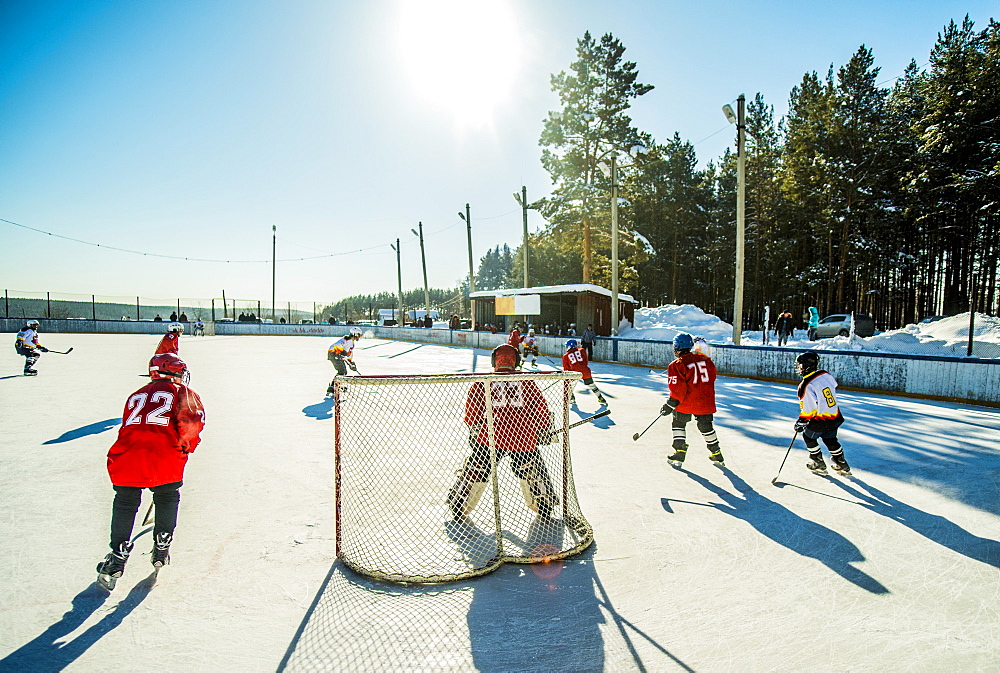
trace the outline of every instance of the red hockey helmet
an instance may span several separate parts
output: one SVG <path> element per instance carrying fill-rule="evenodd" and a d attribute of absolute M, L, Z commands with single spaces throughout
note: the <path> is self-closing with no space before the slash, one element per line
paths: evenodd
<path fill-rule="evenodd" d="M 518 367 L 520 363 L 520 354 L 516 348 L 508 344 L 504 344 L 497 346 L 492 352 L 491 357 L 491 361 L 494 371 L 512 370 Z"/>
<path fill-rule="evenodd" d="M 162 353 L 154 356 L 151 360 L 149 365 L 150 377 L 156 379 L 172 377 L 181 378 L 187 370 L 185 362 L 175 354 L 171 353 Z"/>

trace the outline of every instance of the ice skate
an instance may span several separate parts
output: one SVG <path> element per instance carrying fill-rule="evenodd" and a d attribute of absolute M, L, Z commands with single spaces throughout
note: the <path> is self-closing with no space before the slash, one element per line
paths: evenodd
<path fill-rule="evenodd" d="M 152 551 L 151 562 L 155 569 L 170 564 L 169 547 L 172 541 L 172 534 L 165 532 L 161 532 L 156 537 Z"/>
<path fill-rule="evenodd" d="M 570 406 L 574 406 L 577 404 L 576 400 L 575 395 L 571 395 L 569 399 L 569 402 Z"/>
<path fill-rule="evenodd" d="M 31 369 L 25 369 L 23 373 L 24 376 L 35 376 L 38 374 L 37 370 Z"/>
<path fill-rule="evenodd" d="M 725 467 L 724 458 L 721 452 L 721 449 L 716 448 L 715 450 L 711 452 L 709 458 L 712 464 L 720 468 Z"/>
<path fill-rule="evenodd" d="M 114 589 L 117 581 L 122 575 L 125 566 L 133 546 L 129 541 L 121 544 L 119 549 L 108 554 L 102 562 L 98 563 L 96 568 L 98 573 L 97 582 L 103 587 L 110 591 Z"/>
<path fill-rule="evenodd" d="M 813 458 L 808 462 L 806 464 L 807 469 L 816 474 L 824 476 L 828 475 L 827 467 L 823 459 L 821 458 Z"/>
<path fill-rule="evenodd" d="M 832 466 L 836 474 L 839 474 L 845 476 L 852 476 L 851 470 L 849 465 L 843 457 L 838 458 L 834 457 L 831 458 Z"/>
<path fill-rule="evenodd" d="M 687 447 L 680 449 L 676 449 L 674 453 L 667 458 L 669 464 L 676 469 L 681 469 L 686 457 Z"/>
<path fill-rule="evenodd" d="M 600 405 L 607 405 L 607 402 L 605 398 L 599 392 L 597 395 L 597 399 Z"/>

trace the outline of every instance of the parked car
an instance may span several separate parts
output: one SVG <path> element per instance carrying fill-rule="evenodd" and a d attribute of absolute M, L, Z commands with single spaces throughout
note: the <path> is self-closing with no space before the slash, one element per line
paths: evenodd
<path fill-rule="evenodd" d="M 816 338 L 831 338 L 839 336 L 846 336 L 850 335 L 851 314 L 832 314 L 821 319 L 816 330 Z M 862 337 L 870 337 L 874 335 L 875 328 L 873 318 L 869 315 L 854 313 L 855 335 Z"/>

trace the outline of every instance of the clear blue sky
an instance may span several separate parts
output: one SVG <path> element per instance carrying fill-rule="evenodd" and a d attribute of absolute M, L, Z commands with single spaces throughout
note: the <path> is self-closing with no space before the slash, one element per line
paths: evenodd
<path fill-rule="evenodd" d="M 3 0 L 0 11 L 0 219 L 104 246 L 97 248 L 0 222 L 0 286 L 10 290 L 172 298 L 226 296 L 269 301 L 271 294 L 271 226 L 277 225 L 277 300 L 331 301 L 347 295 L 396 289 L 396 258 L 389 244 L 401 239 L 403 288 L 422 286 L 419 244 L 409 230 L 424 222 L 429 283 L 450 288 L 468 273 L 466 229 L 456 213 L 471 203 L 475 261 L 496 244 L 518 245 L 522 215 L 511 194 L 525 184 L 532 201 L 548 192 L 551 183 L 540 165 L 538 139 L 546 111 L 558 108 L 548 78 L 572 63 L 577 38 L 612 32 L 627 47 L 626 58 L 637 62 L 641 81 L 657 87 L 633 106 L 635 124 L 661 141 L 678 134 L 695 144 L 701 164 L 718 157 L 735 138 L 719 107 L 744 93 L 750 98 L 760 91 L 779 116 L 786 111 L 788 94 L 806 72 L 842 66 L 862 43 L 872 49 L 884 82 L 899 76 L 911 58 L 923 65 L 944 24 L 968 13 L 981 30 L 995 13 L 997 3 L 980 1 L 683 2 L 672 0 L 513 0 L 506 2 L 279 0 L 65 1 Z M 155 258 L 105 248 L 221 260 L 229 263 Z M 543 225 L 538 213 L 530 213 L 531 229 Z M 308 261 L 281 261 L 334 254 Z"/>

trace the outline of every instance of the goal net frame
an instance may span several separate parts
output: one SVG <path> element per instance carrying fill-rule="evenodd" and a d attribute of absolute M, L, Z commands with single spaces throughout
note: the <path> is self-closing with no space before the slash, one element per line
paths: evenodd
<path fill-rule="evenodd" d="M 505 563 L 544 563 L 580 553 L 593 542 L 593 530 L 580 509 L 573 478 L 569 436 L 571 395 L 580 376 L 578 372 L 514 372 L 510 373 L 371 376 L 337 376 L 334 381 L 336 557 L 355 572 L 379 580 L 406 583 L 434 583 L 461 580 L 489 573 Z M 534 438 L 538 439 L 510 448 L 510 436 Z M 513 412 L 539 426 L 526 430 L 527 422 L 510 423 Z M 454 495 L 470 488 L 476 495 L 463 499 Z M 529 393 L 515 399 L 504 390 Z M 476 411 L 480 424 L 469 421 Z"/>

